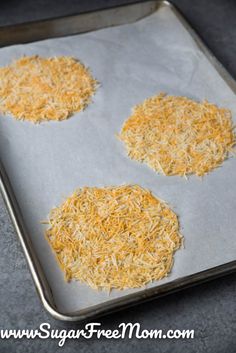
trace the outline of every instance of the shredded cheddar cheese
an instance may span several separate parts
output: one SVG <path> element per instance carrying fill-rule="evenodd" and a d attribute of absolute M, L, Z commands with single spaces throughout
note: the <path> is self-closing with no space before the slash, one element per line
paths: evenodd
<path fill-rule="evenodd" d="M 0 68 L 0 110 L 4 113 L 10 113 L 17 119 L 30 121 L 34 123 L 39 123 L 43 121 L 52 120 L 60 121 L 68 118 L 72 113 L 81 111 L 86 107 L 95 91 L 97 83 L 93 78 L 90 72 L 84 65 L 74 58 L 66 56 L 46 58 L 35 56 L 29 57 L 25 56 L 13 62 L 8 66 Z"/>
<path fill-rule="evenodd" d="M 206 101 L 199 103 L 185 97 L 178 97 L 161 94 L 145 100 L 142 104 L 135 106 L 132 114 L 124 124 L 119 137 L 125 144 L 130 158 L 146 163 L 156 171 L 165 175 L 177 175 L 184 176 L 190 174 L 194 174 L 202 176 L 222 164 L 232 150 L 235 143 L 235 134 L 232 124 L 231 113 L 228 109 L 218 108 L 217 106 Z"/>
<path fill-rule="evenodd" d="M 102 188 L 86 187 L 79 189 L 60 206 L 52 210 L 49 217 L 49 227 L 46 232 L 46 236 L 52 248 L 55 252 L 60 266 L 64 272 L 67 280 L 75 279 L 85 283 L 95 289 L 105 289 L 109 290 L 113 288 L 120 289 L 140 287 L 151 281 L 160 279 L 166 276 L 172 268 L 174 252 L 181 246 L 181 238 L 177 216 L 164 202 L 157 199 L 150 192 L 137 185 L 124 185 L 116 187 L 106 187 Z"/>

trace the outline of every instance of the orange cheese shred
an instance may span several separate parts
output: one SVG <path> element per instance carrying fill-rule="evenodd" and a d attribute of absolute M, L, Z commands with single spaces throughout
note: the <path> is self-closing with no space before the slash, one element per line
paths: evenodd
<path fill-rule="evenodd" d="M 220 108 L 206 101 L 199 103 L 185 97 L 170 96 L 163 93 L 145 100 L 142 104 L 135 106 L 131 115 L 125 122 L 119 135 L 119 137 L 125 144 L 129 157 L 140 162 L 144 162 L 157 172 L 166 175 L 176 175 L 185 176 L 189 174 L 195 174 L 198 176 L 202 176 L 222 164 L 232 150 L 235 143 L 235 135 L 232 123 L 231 113 L 228 109 Z"/>
<path fill-rule="evenodd" d="M 74 112 L 78 112 L 84 109 L 90 101 L 92 96 L 96 90 L 97 82 L 92 76 L 88 68 L 74 58 L 65 56 L 44 58 L 39 56 L 25 56 L 13 62 L 8 66 L 0 68 L 0 110 L 4 113 L 9 113 L 19 120 L 27 120 L 34 123 L 38 123 L 51 120 L 58 121 L 66 119 L 71 116 Z"/>
<path fill-rule="evenodd" d="M 113 288 L 120 289 L 141 287 L 149 282 L 163 278 L 170 272 L 173 264 L 173 256 L 175 251 L 181 247 L 182 239 L 179 230 L 179 223 L 176 214 L 162 201 L 153 196 L 151 192 L 136 185 L 122 185 L 122 186 L 98 188 L 94 187 L 85 187 L 77 190 L 60 206 L 52 210 L 49 217 L 49 227 L 46 231 L 46 236 L 54 252 L 67 280 L 75 279 L 85 283 L 95 289 L 104 289 L 109 290 Z"/>

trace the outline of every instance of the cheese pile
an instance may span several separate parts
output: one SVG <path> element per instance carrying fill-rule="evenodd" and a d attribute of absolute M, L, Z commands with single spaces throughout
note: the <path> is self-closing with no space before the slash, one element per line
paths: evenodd
<path fill-rule="evenodd" d="M 184 176 L 188 174 L 194 174 L 202 176 L 217 167 L 221 165 L 224 160 L 235 144 L 235 135 L 233 129 L 230 110 L 220 108 L 206 101 L 199 103 L 185 97 L 178 97 L 161 94 L 147 99 L 141 104 L 135 107 L 132 114 L 124 124 L 119 137 L 125 144 L 130 158 L 146 163 L 156 171 L 166 175 L 177 175 Z"/>
<path fill-rule="evenodd" d="M 74 279 L 84 282 L 95 289 L 105 289 L 110 290 L 114 288 L 120 289 L 140 287 L 151 281 L 160 279 L 166 276 L 171 269 L 173 262 L 173 254 L 181 245 L 181 237 L 179 231 L 179 225 L 177 217 L 164 202 L 157 199 L 148 191 L 136 185 L 122 185 L 124 186 L 99 188 L 93 187 L 86 187 L 79 189 L 60 206 L 51 211 L 49 219 L 49 227 L 46 232 L 46 236 L 52 248 L 55 252 L 58 260 L 67 280 Z"/>
<path fill-rule="evenodd" d="M 35 56 L 29 57 L 25 56 L 13 62 L 8 66 L 0 68 L 0 110 L 4 113 L 10 113 L 17 119 L 28 120 L 34 123 L 38 123 L 47 120 L 54 120 L 59 121 L 67 118 L 74 112 L 78 112 L 84 109 L 90 101 L 91 97 L 95 92 L 97 83 L 93 78 L 88 69 L 81 63 L 74 58 L 66 56 L 46 58 Z"/>

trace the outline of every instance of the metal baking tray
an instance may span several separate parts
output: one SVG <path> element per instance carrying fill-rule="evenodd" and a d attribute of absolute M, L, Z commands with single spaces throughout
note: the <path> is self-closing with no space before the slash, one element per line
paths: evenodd
<path fill-rule="evenodd" d="M 236 83 L 198 37 L 175 7 L 166 1 L 148 1 L 69 17 L 0 28 L 0 65 L 5 64 L 23 54 L 62 55 L 67 54 L 77 57 L 90 67 L 94 75 L 101 83 L 92 103 L 85 111 L 64 122 L 56 123 L 45 123 L 38 126 L 25 122 L 19 122 L 8 116 L 0 118 L 0 188 L 27 260 L 37 291 L 46 310 L 57 319 L 71 321 L 88 319 L 136 304 L 235 271 L 236 267 L 236 219 L 233 215 L 236 209 L 236 189 L 234 181 L 236 176 L 236 166 L 234 158 L 227 160 L 222 167 L 200 180 L 193 176 L 187 181 L 181 178 L 160 176 L 145 166 L 130 160 L 126 155 L 123 144 L 114 137 L 129 114 L 132 106 L 145 98 L 161 91 L 200 99 L 205 98 L 220 105 L 229 107 L 236 117 Z M 59 203 L 77 187 L 88 185 L 115 185 L 123 182 L 139 184 L 150 189 L 158 196 L 170 203 L 179 216 L 183 234 L 185 238 L 185 249 L 176 252 L 173 270 L 167 278 L 138 290 L 112 291 L 110 295 L 102 291 L 97 292 L 78 282 L 66 283 L 44 236 L 44 226 L 39 222 L 46 218 L 51 208 Z"/>

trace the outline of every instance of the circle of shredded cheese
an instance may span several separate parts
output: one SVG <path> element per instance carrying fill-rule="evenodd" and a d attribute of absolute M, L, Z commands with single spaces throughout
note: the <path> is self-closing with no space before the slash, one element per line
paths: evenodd
<path fill-rule="evenodd" d="M 145 100 L 142 104 L 135 106 L 132 115 L 128 118 L 124 124 L 119 137 L 125 144 L 130 158 L 146 163 L 154 170 L 165 175 L 177 175 L 184 176 L 188 174 L 194 174 L 202 176 L 220 165 L 232 150 L 235 143 L 235 136 L 232 124 L 231 113 L 228 109 L 218 108 L 217 106 L 206 101 L 199 103 L 185 97 L 167 96 L 169 95 L 161 94 Z"/>
<path fill-rule="evenodd" d="M 30 121 L 34 123 L 51 120 L 59 121 L 68 118 L 72 113 L 81 111 L 86 107 L 95 91 L 97 83 L 93 78 L 88 68 L 74 58 L 65 56 L 44 58 L 39 56 L 25 56 L 13 62 L 8 66 L 0 68 L 0 110 L 4 113 L 10 113 L 17 119 Z"/>
<path fill-rule="evenodd" d="M 64 272 L 67 280 L 74 279 L 81 281 L 96 289 L 105 289 L 109 290 L 113 288 L 122 289 L 140 287 L 151 281 L 160 279 L 166 276 L 172 268 L 174 252 L 181 246 L 181 236 L 179 232 L 179 224 L 176 214 L 162 201 L 153 196 L 150 191 L 144 189 L 137 185 L 123 185 L 116 187 L 106 187 L 102 188 L 86 187 L 79 189 L 60 206 L 51 211 L 49 219 L 49 227 L 46 232 L 46 236 L 52 248 L 55 252 L 60 266 Z"/>

